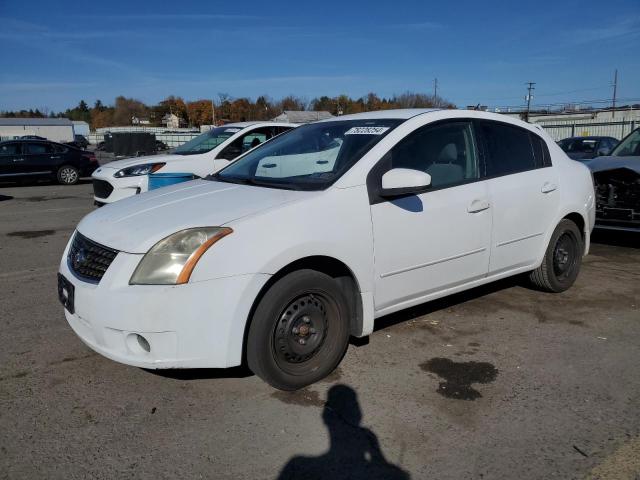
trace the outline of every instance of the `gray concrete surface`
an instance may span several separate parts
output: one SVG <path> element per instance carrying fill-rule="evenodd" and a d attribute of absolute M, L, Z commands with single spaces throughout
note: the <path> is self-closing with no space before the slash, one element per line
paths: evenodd
<path fill-rule="evenodd" d="M 215 479 L 328 478 L 499 479 L 640 478 L 640 243 L 637 236 L 598 236 L 575 287 L 561 295 L 542 294 L 506 281 L 384 318 L 368 343 L 352 344 L 340 368 L 327 380 L 292 394 L 276 391 L 242 369 L 154 373 L 109 361 L 86 348 L 66 324 L 56 293 L 56 267 L 65 244 L 80 218 L 93 209 L 89 183 L 71 187 L 44 185 L 0 187 L 0 478 L 206 478 Z"/>

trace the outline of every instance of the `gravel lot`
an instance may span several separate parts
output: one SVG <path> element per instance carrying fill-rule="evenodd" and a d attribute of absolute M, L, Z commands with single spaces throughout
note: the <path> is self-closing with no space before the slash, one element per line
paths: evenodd
<path fill-rule="evenodd" d="M 340 368 L 327 380 L 295 393 L 277 392 L 243 369 L 154 373 L 108 361 L 85 347 L 67 325 L 56 292 L 56 270 L 63 248 L 80 218 L 93 209 L 90 183 L 69 187 L 50 185 L 0 186 L 0 478 L 250 478 L 370 478 L 457 479 L 640 478 L 640 237 L 631 235 L 598 235 L 575 287 L 561 295 L 542 294 L 506 281 L 381 319 L 369 342 L 352 343 Z"/>

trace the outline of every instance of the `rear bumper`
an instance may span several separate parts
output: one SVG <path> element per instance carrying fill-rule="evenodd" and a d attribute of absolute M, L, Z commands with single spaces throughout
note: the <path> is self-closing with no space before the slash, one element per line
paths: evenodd
<path fill-rule="evenodd" d="M 129 279 L 142 256 L 119 252 L 99 284 L 88 283 L 76 278 L 66 263 L 66 250 L 59 271 L 74 287 L 74 313 L 64 310 L 69 325 L 87 346 L 106 357 L 118 362 L 139 367 L 155 369 L 176 368 L 223 368 L 239 365 L 241 361 L 245 326 L 253 300 L 270 276 L 263 274 L 250 274 L 172 286 L 128 285 Z M 139 340 L 141 335 L 150 347 L 147 352 Z"/>

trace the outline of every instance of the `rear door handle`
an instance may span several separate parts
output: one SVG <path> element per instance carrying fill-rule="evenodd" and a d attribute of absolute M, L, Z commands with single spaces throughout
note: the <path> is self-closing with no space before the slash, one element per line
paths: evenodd
<path fill-rule="evenodd" d="M 59 156 L 52 156 L 49 158 L 54 159 L 58 159 L 61 157 Z"/>
<path fill-rule="evenodd" d="M 470 204 L 467 209 L 468 213 L 475 213 L 480 212 L 486 210 L 490 208 L 490 203 L 488 200 L 484 199 L 477 199 L 473 201 Z"/>
<path fill-rule="evenodd" d="M 553 183 L 549 182 L 545 182 L 542 186 L 541 188 L 541 192 L 544 193 L 549 193 L 554 191 L 557 189 L 557 185 Z"/>
<path fill-rule="evenodd" d="M 22 158 L 14 158 L 13 161 L 16 162 L 20 162 L 25 160 Z"/>

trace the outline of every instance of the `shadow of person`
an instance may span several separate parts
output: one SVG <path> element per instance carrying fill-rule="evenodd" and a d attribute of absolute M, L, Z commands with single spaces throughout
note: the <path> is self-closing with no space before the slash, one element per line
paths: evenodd
<path fill-rule="evenodd" d="M 330 447 L 328 452 L 317 457 L 297 456 L 290 459 L 280 473 L 278 480 L 351 479 L 374 479 L 403 480 L 411 478 L 406 471 L 387 461 L 382 452 L 376 435 L 370 430 L 361 426 L 362 414 L 355 390 L 345 385 L 335 385 L 329 391 L 322 415 L 323 420 L 328 429 L 330 438 Z"/>

